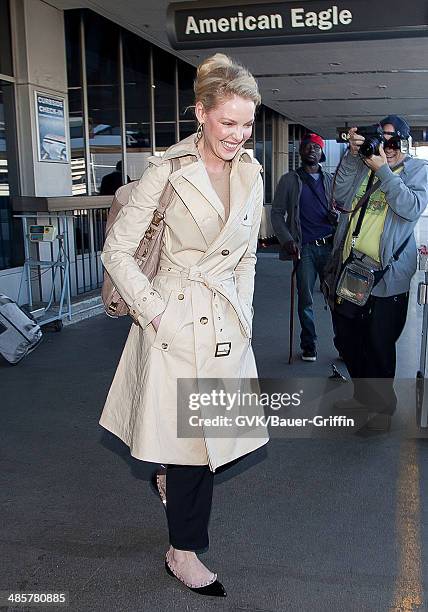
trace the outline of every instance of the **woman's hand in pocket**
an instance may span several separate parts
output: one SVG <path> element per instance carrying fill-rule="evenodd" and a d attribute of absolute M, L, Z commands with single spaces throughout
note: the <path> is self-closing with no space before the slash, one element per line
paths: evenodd
<path fill-rule="evenodd" d="M 162 314 L 156 316 L 151 322 L 156 332 L 157 332 L 163 313 L 160 313 Z"/>

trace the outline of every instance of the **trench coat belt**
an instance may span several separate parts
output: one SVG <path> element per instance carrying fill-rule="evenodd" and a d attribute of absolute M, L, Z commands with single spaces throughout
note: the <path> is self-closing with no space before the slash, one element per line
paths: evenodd
<path fill-rule="evenodd" d="M 209 289 L 212 293 L 213 298 L 214 326 L 216 339 L 216 343 L 228 342 L 223 330 L 222 320 L 224 316 L 222 312 L 222 305 L 218 295 L 222 295 L 232 306 L 235 310 L 245 333 L 248 335 L 250 331 L 249 327 L 243 316 L 239 304 L 235 302 L 232 296 L 226 292 L 223 286 L 223 282 L 234 277 L 233 271 L 228 271 L 221 275 L 215 275 L 204 273 L 196 266 L 192 266 L 188 268 L 175 268 L 168 264 L 161 264 L 157 273 L 158 276 L 169 276 L 180 277 L 186 287 L 186 281 L 190 283 L 195 282 L 201 283 Z"/>
<path fill-rule="evenodd" d="M 227 280 L 234 277 L 233 271 L 229 271 L 221 275 L 213 275 L 202 272 L 197 266 L 192 266 L 188 268 L 175 268 L 170 265 L 161 264 L 157 273 L 160 276 L 166 275 L 166 276 L 170 275 L 175 277 L 180 276 L 183 281 L 188 281 L 199 282 L 205 285 L 206 287 L 214 292 L 218 290 L 221 294 L 222 283 Z"/>

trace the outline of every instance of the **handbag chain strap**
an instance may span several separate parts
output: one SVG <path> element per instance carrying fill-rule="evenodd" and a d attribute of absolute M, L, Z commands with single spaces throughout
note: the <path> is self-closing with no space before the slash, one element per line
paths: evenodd
<path fill-rule="evenodd" d="M 168 178 L 167 181 L 159 199 L 157 208 L 154 212 L 150 223 L 136 250 L 134 257 L 139 265 L 142 266 L 152 247 L 156 240 L 157 235 L 162 230 L 166 210 L 171 203 L 174 197 L 174 189 Z M 181 168 L 182 164 L 180 158 L 174 158 L 170 160 L 171 162 L 171 174 Z"/>
<path fill-rule="evenodd" d="M 154 213 L 153 217 L 154 221 L 159 219 L 158 223 L 164 216 L 166 210 L 170 203 L 173 196 L 173 187 L 168 178 L 165 186 L 161 196 L 159 200 L 158 206 Z M 181 166 L 179 158 L 171 158 L 171 170 L 170 174 L 178 170 Z"/>

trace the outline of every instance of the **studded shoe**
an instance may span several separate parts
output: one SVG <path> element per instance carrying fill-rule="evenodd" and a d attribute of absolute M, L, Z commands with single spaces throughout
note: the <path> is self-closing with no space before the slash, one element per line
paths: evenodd
<path fill-rule="evenodd" d="M 155 492 L 160 498 L 165 508 L 166 508 L 167 499 L 166 498 L 166 467 L 162 465 L 160 469 L 156 471 L 152 474 L 151 481 L 152 487 Z"/>
<path fill-rule="evenodd" d="M 165 568 L 168 574 L 169 575 L 175 578 L 185 586 L 192 591 L 198 594 L 202 595 L 220 597 L 225 597 L 227 594 L 222 584 L 217 580 L 217 574 L 213 574 L 213 579 L 206 583 L 199 586 L 193 586 L 188 583 L 181 577 L 172 570 L 169 564 L 168 559 L 168 555 L 166 555 L 165 560 Z"/>

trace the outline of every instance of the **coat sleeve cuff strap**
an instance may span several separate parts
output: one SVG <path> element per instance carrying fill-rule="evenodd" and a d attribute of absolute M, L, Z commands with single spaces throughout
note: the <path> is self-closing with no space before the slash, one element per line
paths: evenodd
<path fill-rule="evenodd" d="M 130 307 L 129 311 L 132 318 L 143 328 L 147 327 L 155 317 L 164 312 L 166 306 L 163 300 L 158 293 L 151 289 L 147 295 L 143 295 L 135 300 Z"/>

